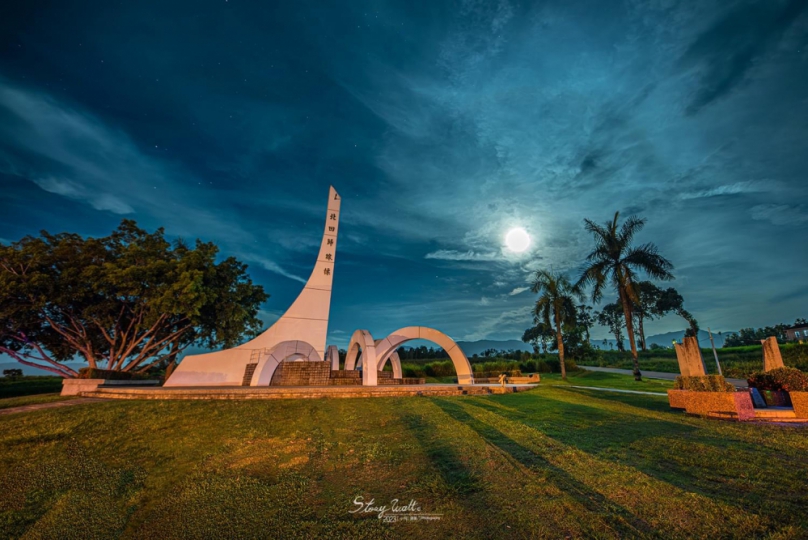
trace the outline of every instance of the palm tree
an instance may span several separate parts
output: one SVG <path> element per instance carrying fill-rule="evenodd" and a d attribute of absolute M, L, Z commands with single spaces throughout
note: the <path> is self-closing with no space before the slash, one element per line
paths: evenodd
<path fill-rule="evenodd" d="M 565 324 L 576 324 L 576 317 L 575 298 L 579 296 L 568 279 L 563 274 L 545 270 L 539 270 L 536 274 L 531 290 L 540 295 L 534 308 L 534 316 L 540 321 L 555 329 L 562 379 L 566 380 L 566 373 L 562 329 Z"/>
<path fill-rule="evenodd" d="M 636 247 L 632 247 L 632 240 L 645 224 L 646 220 L 632 215 L 618 228 L 619 212 L 615 212 L 614 220 L 601 226 L 585 218 L 585 228 L 595 237 L 595 249 L 587 257 L 587 266 L 575 287 L 579 291 L 588 285 L 592 285 L 592 302 L 598 302 L 602 297 L 603 291 L 608 281 L 618 293 L 626 323 L 626 328 L 632 353 L 635 380 L 641 381 L 632 316 L 633 305 L 639 302 L 633 285 L 637 280 L 637 274 L 643 272 L 652 278 L 660 280 L 674 279 L 671 271 L 673 267 L 672 263 L 660 255 L 656 246 L 651 242 Z"/>

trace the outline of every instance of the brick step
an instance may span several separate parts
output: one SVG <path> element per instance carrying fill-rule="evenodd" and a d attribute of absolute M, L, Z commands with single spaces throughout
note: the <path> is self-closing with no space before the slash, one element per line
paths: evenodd
<path fill-rule="evenodd" d="M 772 407 L 764 409 L 754 409 L 755 419 L 793 419 L 797 417 L 792 407 Z"/>

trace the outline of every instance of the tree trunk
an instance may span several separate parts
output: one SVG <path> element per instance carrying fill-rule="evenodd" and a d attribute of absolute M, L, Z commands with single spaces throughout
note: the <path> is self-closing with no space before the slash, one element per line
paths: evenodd
<path fill-rule="evenodd" d="M 556 323 L 556 333 L 557 343 L 559 355 L 562 380 L 566 380 L 566 371 L 564 355 L 564 351 L 563 338 L 561 328 L 561 323 L 559 315 L 556 313 L 555 321 Z"/>
<path fill-rule="evenodd" d="M 633 370 L 633 374 L 636 381 L 642 381 L 639 365 L 637 349 L 634 334 L 631 310 L 630 302 L 625 287 L 621 287 L 619 292 L 620 300 L 622 304 L 625 318 L 628 337 L 630 344 L 634 369 Z"/>
<path fill-rule="evenodd" d="M 617 350 L 621 352 L 625 352 L 625 347 L 623 341 L 623 337 L 620 331 L 619 327 L 616 327 L 616 331 L 614 333 L 616 344 Z"/>
<path fill-rule="evenodd" d="M 638 329 L 642 352 L 647 350 L 645 337 L 644 332 L 644 318 L 641 313 L 638 316 Z"/>

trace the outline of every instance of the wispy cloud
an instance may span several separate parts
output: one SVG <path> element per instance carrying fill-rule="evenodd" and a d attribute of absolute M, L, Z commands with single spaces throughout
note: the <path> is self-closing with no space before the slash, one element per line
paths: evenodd
<path fill-rule="evenodd" d="M 513 296 L 518 295 L 530 289 L 529 287 L 517 287 L 508 293 L 508 296 Z"/>
<path fill-rule="evenodd" d="M 808 223 L 808 208 L 804 205 L 770 204 L 764 205 L 757 205 L 751 208 L 752 219 L 763 221 L 768 221 L 775 225 L 781 226 L 784 225 L 795 225 Z"/>
<path fill-rule="evenodd" d="M 244 226 L 237 210 L 232 209 L 227 198 L 214 190 L 202 188 L 203 181 L 181 166 L 145 152 L 124 132 L 109 126 L 89 112 L 61 103 L 48 95 L 16 87 L 0 79 L 0 111 L 13 117 L 15 121 L 0 127 L 0 172 L 29 180 L 48 192 L 86 203 L 97 210 L 135 217 L 144 225 L 151 223 L 166 227 L 168 234 L 186 237 L 199 236 L 217 241 L 246 260 L 260 263 L 266 269 L 296 281 L 305 282 L 303 278 L 260 255 L 256 255 L 257 236 Z M 264 254 L 274 247 L 265 243 L 260 250 Z M 298 238 L 295 247 L 304 242 Z"/>
<path fill-rule="evenodd" d="M 502 258 L 500 254 L 492 252 L 483 253 L 471 251 L 462 252 L 453 250 L 437 250 L 437 251 L 429 253 L 425 255 L 425 259 L 433 259 L 453 261 L 490 261 L 501 260 Z"/>
<path fill-rule="evenodd" d="M 718 186 L 697 191 L 693 191 L 680 194 L 679 199 L 684 200 L 714 197 L 718 196 L 765 192 L 771 190 L 773 186 L 771 182 L 759 182 L 748 181 L 744 182 L 736 182 L 732 184 Z"/>
<path fill-rule="evenodd" d="M 34 178 L 33 181 L 46 191 L 64 196 L 73 199 L 87 202 L 94 208 L 98 210 L 105 210 L 117 214 L 130 214 L 134 212 L 133 208 L 114 195 L 107 193 L 96 193 L 70 181 L 66 180 L 62 180 L 52 177 L 46 178 Z"/>

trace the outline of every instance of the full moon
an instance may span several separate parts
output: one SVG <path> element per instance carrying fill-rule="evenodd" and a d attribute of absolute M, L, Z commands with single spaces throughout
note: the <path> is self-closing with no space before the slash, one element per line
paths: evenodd
<path fill-rule="evenodd" d="M 507 234 L 505 239 L 506 245 L 511 251 L 519 253 L 523 252 L 530 246 L 530 237 L 525 229 L 521 228 L 512 228 Z"/>

